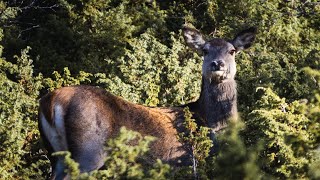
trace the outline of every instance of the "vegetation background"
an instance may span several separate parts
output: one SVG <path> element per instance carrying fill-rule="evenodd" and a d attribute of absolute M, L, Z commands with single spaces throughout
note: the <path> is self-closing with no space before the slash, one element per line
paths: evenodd
<path fill-rule="evenodd" d="M 320 141 L 320 3 L 316 0 L 231 0 L 227 1 L 221 0 L 88 0 L 0 0 L 0 179 L 44 179 L 50 175 L 50 167 L 37 130 L 37 110 L 39 97 L 49 91 L 64 86 L 79 84 L 87 84 L 102 87 L 132 102 L 148 105 L 167 106 L 183 104 L 197 99 L 200 90 L 201 70 L 201 56 L 186 48 L 181 33 L 181 26 L 186 23 L 193 25 L 209 38 L 216 37 L 232 38 L 235 33 L 250 26 L 258 26 L 258 34 L 254 46 L 237 56 L 238 71 L 237 75 L 239 98 L 239 109 L 243 123 L 231 125 L 230 129 L 220 136 L 221 153 L 214 157 L 208 158 L 198 155 L 198 179 L 320 179 L 319 145 Z M 134 133 L 123 130 L 125 135 L 107 144 L 118 151 L 111 153 L 113 157 L 105 161 L 109 171 L 97 171 L 91 174 L 80 174 L 76 168 L 70 168 L 75 179 L 101 178 L 110 179 L 128 178 L 133 179 L 161 179 L 194 178 L 191 166 L 176 170 L 158 161 L 152 166 L 147 167 L 137 161 L 148 149 L 149 138 L 145 139 Z M 136 150 L 129 151 L 124 142 L 133 137 L 140 138 L 141 142 Z M 197 152 L 201 152 L 201 145 Z"/>

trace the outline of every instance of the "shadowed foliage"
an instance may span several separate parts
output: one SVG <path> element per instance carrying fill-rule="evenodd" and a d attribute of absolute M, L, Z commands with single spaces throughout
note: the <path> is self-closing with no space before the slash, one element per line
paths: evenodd
<path fill-rule="evenodd" d="M 222 178 L 267 179 L 271 178 L 290 179 L 319 179 L 319 160 L 318 156 L 320 137 L 320 75 L 320 3 L 314 0 L 307 1 L 213 0 L 184 0 L 168 1 L 146 0 L 43 0 L 0 0 L 0 165 L 0 179 L 44 179 L 50 175 L 49 162 L 37 128 L 38 99 L 47 92 L 60 87 L 79 84 L 99 86 L 131 102 L 153 106 L 169 106 L 183 104 L 197 100 L 201 85 L 201 56 L 190 49 L 184 43 L 181 29 L 184 24 L 191 24 L 209 39 L 213 37 L 230 37 L 241 30 L 253 26 L 258 28 L 255 42 L 251 48 L 237 55 L 237 68 L 238 110 L 244 126 L 236 126 L 218 136 L 221 150 L 217 156 L 203 160 L 197 170 L 203 179 Z M 153 171 L 144 167 L 136 171 L 141 178 L 153 178 L 157 172 L 167 178 L 189 175 L 193 178 L 192 168 L 188 167 L 177 170 L 170 169 L 158 162 Z M 112 172 L 115 178 L 119 172 Z M 123 163 L 128 160 L 123 156 Z M 247 172 L 252 169 L 252 176 Z"/>

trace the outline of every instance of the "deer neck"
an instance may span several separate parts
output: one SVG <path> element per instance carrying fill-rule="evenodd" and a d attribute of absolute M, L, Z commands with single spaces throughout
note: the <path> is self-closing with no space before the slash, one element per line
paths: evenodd
<path fill-rule="evenodd" d="M 199 122 L 211 128 L 215 132 L 226 127 L 227 123 L 227 120 L 231 119 L 236 119 L 237 115 L 237 99 L 236 84 L 235 80 L 231 79 L 220 83 L 208 82 L 210 81 L 203 78 L 202 83 L 201 93 L 198 101 L 190 105 L 190 109 L 195 112 L 195 115 Z"/>

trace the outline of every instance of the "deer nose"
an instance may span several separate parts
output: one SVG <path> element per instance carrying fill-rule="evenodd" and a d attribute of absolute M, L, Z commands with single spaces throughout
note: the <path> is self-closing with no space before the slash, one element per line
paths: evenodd
<path fill-rule="evenodd" d="M 224 66 L 225 68 L 225 64 L 223 60 L 216 60 L 218 61 L 213 61 L 211 65 L 213 71 L 221 70 Z"/>

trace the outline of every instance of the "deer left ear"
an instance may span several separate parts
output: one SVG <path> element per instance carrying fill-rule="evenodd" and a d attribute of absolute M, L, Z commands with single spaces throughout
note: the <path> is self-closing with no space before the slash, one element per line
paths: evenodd
<path fill-rule="evenodd" d="M 255 27 L 250 27 L 252 28 L 247 29 L 243 31 L 242 31 L 236 35 L 236 37 L 232 40 L 232 44 L 233 44 L 237 52 L 239 52 L 241 50 L 249 48 L 252 44 L 255 38 L 255 37 L 257 30 Z"/>

